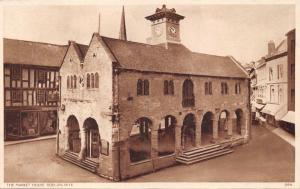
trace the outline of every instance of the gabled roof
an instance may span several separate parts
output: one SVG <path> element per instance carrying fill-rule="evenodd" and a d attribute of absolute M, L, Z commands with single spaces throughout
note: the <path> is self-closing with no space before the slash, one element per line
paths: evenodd
<path fill-rule="evenodd" d="M 56 67 L 60 67 L 67 49 L 68 45 L 57 45 L 45 43 L 11 39 L 3 38 L 3 49 L 4 63 L 11 64 L 35 65 L 42 66 Z"/>
<path fill-rule="evenodd" d="M 75 42 L 76 41 L 70 41 L 69 43 L 73 45 L 78 56 L 81 62 L 85 61 L 84 60 L 84 56 L 85 58 L 86 53 L 88 50 L 89 46 L 87 45 L 80 44 Z"/>
<path fill-rule="evenodd" d="M 120 65 L 121 68 L 123 68 L 141 71 L 149 71 L 156 72 L 173 73 L 195 75 L 215 76 L 222 77 L 248 78 L 247 72 L 231 57 L 223 56 L 219 56 L 197 53 L 191 51 L 181 44 L 168 43 L 168 48 L 160 46 L 121 40 L 105 37 L 101 37 L 112 53 Z"/>

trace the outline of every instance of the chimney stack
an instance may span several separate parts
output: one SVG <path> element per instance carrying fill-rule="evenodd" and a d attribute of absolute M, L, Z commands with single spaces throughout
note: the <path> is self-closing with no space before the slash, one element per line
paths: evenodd
<path fill-rule="evenodd" d="M 275 45 L 274 40 L 273 42 L 272 40 L 268 42 L 268 54 L 269 56 L 273 54 L 275 51 Z"/>

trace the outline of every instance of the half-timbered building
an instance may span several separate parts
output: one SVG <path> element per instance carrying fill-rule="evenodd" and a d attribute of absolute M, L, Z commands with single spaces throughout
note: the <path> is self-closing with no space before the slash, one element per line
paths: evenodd
<path fill-rule="evenodd" d="M 55 134 L 57 129 L 57 109 L 59 102 L 59 88 L 58 75 L 61 64 L 66 51 L 67 46 L 62 46 L 43 43 L 11 39 L 3 39 L 4 53 L 4 123 L 5 140 L 15 140 L 36 137 L 46 135 Z"/>

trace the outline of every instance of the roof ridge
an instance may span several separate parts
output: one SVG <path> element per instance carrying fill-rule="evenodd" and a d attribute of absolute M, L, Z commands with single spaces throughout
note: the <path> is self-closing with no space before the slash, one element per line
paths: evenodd
<path fill-rule="evenodd" d="M 50 43 L 44 42 L 33 41 L 25 40 L 16 39 L 8 38 L 3 38 L 3 41 L 6 40 L 16 41 L 30 43 L 36 43 L 45 45 L 49 45 L 61 47 L 68 47 L 68 44 L 63 45 Z"/>

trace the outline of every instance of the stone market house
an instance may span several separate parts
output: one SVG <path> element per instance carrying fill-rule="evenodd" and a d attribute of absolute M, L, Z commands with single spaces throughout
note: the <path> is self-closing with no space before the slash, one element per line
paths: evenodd
<path fill-rule="evenodd" d="M 5 140 L 17 140 L 36 137 L 45 135 L 56 134 L 57 126 L 57 109 L 59 101 L 59 96 L 58 73 L 64 56 L 67 49 L 67 46 L 56 45 L 44 43 L 10 39 L 3 39 L 4 82 L 4 133 Z"/>
<path fill-rule="evenodd" d="M 104 177 L 117 181 L 147 173 L 173 165 L 178 162 L 187 164 L 233 152 L 227 147 L 247 142 L 250 136 L 250 104 L 249 95 L 250 81 L 247 73 L 237 61 L 231 57 L 211 55 L 193 52 L 180 43 L 180 22 L 184 17 L 176 13 L 175 9 L 168 9 L 164 6 L 152 15 L 145 17 L 152 23 L 151 28 L 152 37 L 148 39 L 149 44 L 127 41 L 125 24 L 124 11 L 122 18 L 120 34 L 120 40 L 101 36 L 97 33 L 94 33 L 88 46 L 71 41 L 60 70 L 61 82 L 61 106 L 59 112 L 59 134 L 57 139 L 58 153 L 64 159 Z M 198 150 L 212 149 L 210 154 L 204 157 Z"/>

